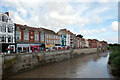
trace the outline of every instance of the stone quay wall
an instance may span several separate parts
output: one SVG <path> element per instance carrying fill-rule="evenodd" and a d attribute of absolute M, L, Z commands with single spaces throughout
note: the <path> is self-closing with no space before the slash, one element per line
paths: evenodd
<path fill-rule="evenodd" d="M 2 55 L 0 53 L 0 80 L 2 79 Z"/>
<path fill-rule="evenodd" d="M 47 52 L 31 53 L 27 53 L 11 54 L 6 54 L 4 55 L 3 53 L 2 58 L 2 66 L 3 72 L 2 70 L 3 78 L 9 77 L 7 76 L 13 75 L 17 73 L 18 73 L 32 69 L 34 69 L 35 68 L 43 65 L 49 63 L 60 61 L 71 58 L 77 56 L 81 54 L 87 54 L 94 53 L 100 50 L 96 48 L 87 48 L 85 49 L 73 49 L 69 50 L 55 51 Z"/>

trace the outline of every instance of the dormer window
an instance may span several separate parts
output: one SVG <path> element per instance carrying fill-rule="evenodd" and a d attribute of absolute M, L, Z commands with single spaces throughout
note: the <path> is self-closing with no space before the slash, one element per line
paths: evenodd
<path fill-rule="evenodd" d="M 4 22 L 8 22 L 8 19 L 4 16 L 2 16 L 2 21 Z"/>

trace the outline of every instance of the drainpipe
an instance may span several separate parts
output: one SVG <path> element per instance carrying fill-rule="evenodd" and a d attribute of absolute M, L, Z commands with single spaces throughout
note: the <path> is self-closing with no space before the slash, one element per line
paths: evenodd
<path fill-rule="evenodd" d="M 17 49 L 16 37 L 16 27 L 14 22 L 14 33 L 15 37 L 14 35 L 15 45 L 15 54 L 17 52 L 16 48 Z"/>

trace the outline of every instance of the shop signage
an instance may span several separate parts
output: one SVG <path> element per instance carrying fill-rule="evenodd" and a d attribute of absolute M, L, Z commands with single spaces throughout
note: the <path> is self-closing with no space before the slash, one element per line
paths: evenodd
<path fill-rule="evenodd" d="M 48 47 L 54 47 L 54 44 L 45 44 L 46 49 Z"/>

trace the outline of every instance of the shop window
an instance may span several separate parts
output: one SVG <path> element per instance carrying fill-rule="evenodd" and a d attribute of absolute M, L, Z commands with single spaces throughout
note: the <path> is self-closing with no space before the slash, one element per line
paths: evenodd
<path fill-rule="evenodd" d="M 28 51 L 28 47 L 23 47 L 23 51 L 27 52 Z"/>
<path fill-rule="evenodd" d="M 22 51 L 22 47 L 18 47 L 18 52 Z"/>
<path fill-rule="evenodd" d="M 34 49 L 35 50 L 37 50 L 36 46 Z"/>
<path fill-rule="evenodd" d="M 30 49 L 31 51 L 33 47 L 30 47 Z"/>
<path fill-rule="evenodd" d="M 29 46 L 28 48 L 28 53 L 29 51 Z"/>

